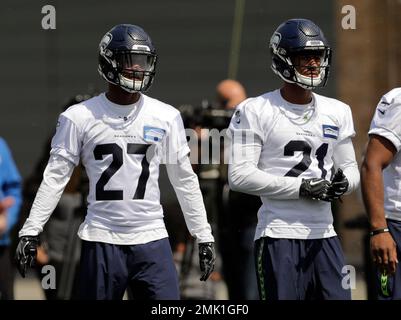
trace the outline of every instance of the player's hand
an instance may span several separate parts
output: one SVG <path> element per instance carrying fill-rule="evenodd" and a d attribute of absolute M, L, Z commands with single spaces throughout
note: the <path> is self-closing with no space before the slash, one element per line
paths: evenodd
<path fill-rule="evenodd" d="M 330 186 L 330 182 L 324 179 L 320 178 L 313 178 L 309 179 L 303 179 L 300 188 L 300 196 L 303 197 L 315 199 L 320 200 L 325 200 L 327 197 L 327 193 Z"/>
<path fill-rule="evenodd" d="M 202 281 L 206 281 L 212 272 L 213 272 L 215 263 L 216 256 L 215 252 L 214 243 L 212 242 L 207 242 L 205 243 L 199 243 L 199 260 L 201 273 L 201 277 L 200 280 Z"/>
<path fill-rule="evenodd" d="M 371 236 L 370 243 L 371 252 L 373 261 L 377 266 L 382 273 L 386 272 L 389 274 L 394 274 L 398 263 L 396 245 L 389 231 Z"/>
<path fill-rule="evenodd" d="M 15 202 L 14 198 L 10 196 L 8 196 L 0 201 L 0 236 L 1 236 L 7 231 L 8 223 L 8 218 L 7 214 L 8 210 Z"/>
<path fill-rule="evenodd" d="M 15 258 L 17 263 L 17 267 L 22 277 L 25 277 L 27 267 L 33 267 L 35 264 L 37 253 L 37 248 L 39 244 L 39 236 L 24 236 L 20 238 L 18 246 L 17 246 Z"/>
<path fill-rule="evenodd" d="M 9 196 L 7 197 L 6 197 L 0 201 L 0 214 L 4 214 L 8 211 L 6 210 L 11 207 L 15 202 L 14 198 L 10 196 Z"/>
<path fill-rule="evenodd" d="M 338 170 L 334 176 L 333 180 L 331 182 L 329 189 L 327 193 L 327 200 L 325 201 L 332 201 L 336 199 L 338 199 L 348 190 L 349 184 L 348 180 L 341 169 L 338 169 Z"/>

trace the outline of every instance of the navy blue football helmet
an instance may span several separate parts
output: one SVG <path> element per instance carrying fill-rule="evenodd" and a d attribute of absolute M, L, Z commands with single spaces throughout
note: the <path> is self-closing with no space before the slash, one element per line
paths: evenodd
<path fill-rule="evenodd" d="M 310 20 L 304 19 L 290 19 L 281 24 L 276 30 L 272 36 L 270 42 L 270 49 L 272 57 L 272 63 L 271 67 L 273 71 L 285 81 L 289 83 L 294 83 L 305 89 L 311 90 L 317 87 L 322 87 L 326 85 L 328 79 L 331 60 L 331 49 L 320 28 Z M 309 56 L 307 55 L 320 56 L 320 66 L 317 67 L 320 74 L 307 76 L 300 74 L 296 69 L 294 57 L 299 56 Z"/>
<path fill-rule="evenodd" d="M 121 24 L 114 27 L 104 35 L 99 45 L 99 60 L 98 71 L 103 78 L 110 83 L 117 85 L 129 93 L 140 92 L 144 92 L 149 89 L 154 79 L 157 56 L 155 48 L 148 34 L 141 28 L 135 25 L 125 24 Z"/>

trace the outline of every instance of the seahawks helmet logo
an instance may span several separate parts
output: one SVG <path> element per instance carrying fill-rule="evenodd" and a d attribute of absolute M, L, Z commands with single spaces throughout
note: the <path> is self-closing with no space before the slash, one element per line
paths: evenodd
<path fill-rule="evenodd" d="M 102 39 L 99 45 L 101 53 L 102 51 L 103 53 L 105 49 L 111 41 L 112 39 L 112 35 L 111 33 L 107 33 Z"/>
<path fill-rule="evenodd" d="M 281 40 L 281 34 L 279 33 L 274 33 L 270 40 L 270 47 L 274 49 L 272 50 L 276 50 Z"/>
<path fill-rule="evenodd" d="M 274 33 L 273 36 L 272 36 L 270 41 L 271 45 L 277 46 L 280 42 L 281 38 L 281 34 L 279 33 Z"/>

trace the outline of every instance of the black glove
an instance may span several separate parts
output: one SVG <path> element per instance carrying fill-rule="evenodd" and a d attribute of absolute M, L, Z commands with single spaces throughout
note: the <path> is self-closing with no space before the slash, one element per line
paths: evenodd
<path fill-rule="evenodd" d="M 214 243 L 212 242 L 208 242 L 204 243 L 199 243 L 199 260 L 201 273 L 201 277 L 200 280 L 202 281 L 206 281 L 214 269 L 215 262 L 216 256 L 215 252 Z"/>
<path fill-rule="evenodd" d="M 330 182 L 321 178 L 312 178 L 310 179 L 303 179 L 300 188 L 300 196 L 315 199 L 321 200 L 325 200 L 327 196 L 327 192 L 329 188 L 330 184 Z"/>
<path fill-rule="evenodd" d="M 334 176 L 328 191 L 327 193 L 327 197 L 328 201 L 332 201 L 336 199 L 338 199 L 348 190 L 349 184 L 349 183 L 342 170 L 338 169 Z"/>
<path fill-rule="evenodd" d="M 37 252 L 37 247 L 39 244 L 39 236 L 24 236 L 21 237 L 17 247 L 16 252 L 15 258 L 17 262 L 17 266 L 20 273 L 22 277 L 25 277 L 27 267 L 33 267 L 35 264 Z"/>

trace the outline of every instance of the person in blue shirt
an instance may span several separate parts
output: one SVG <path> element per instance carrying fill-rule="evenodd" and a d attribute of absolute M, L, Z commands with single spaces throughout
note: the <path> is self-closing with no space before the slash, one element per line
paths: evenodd
<path fill-rule="evenodd" d="M 21 193 L 21 178 L 10 151 L 4 139 L 0 138 L 0 271 L 0 300 L 12 300 L 14 297 L 13 290 L 14 274 L 10 250 L 11 239 L 10 238 L 10 232 L 17 221 L 22 200 Z"/>

